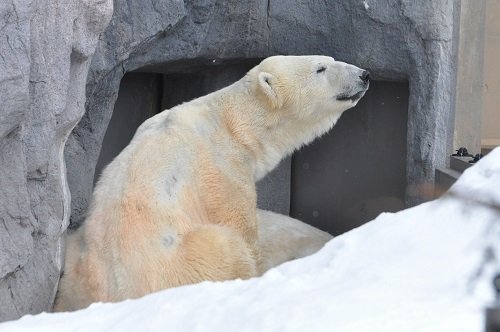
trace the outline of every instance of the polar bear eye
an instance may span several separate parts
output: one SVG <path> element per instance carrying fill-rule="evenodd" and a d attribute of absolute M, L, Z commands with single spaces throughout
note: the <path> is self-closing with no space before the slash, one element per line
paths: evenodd
<path fill-rule="evenodd" d="M 316 71 L 318 74 L 323 72 L 326 71 L 327 68 L 324 66 L 321 67 Z"/>

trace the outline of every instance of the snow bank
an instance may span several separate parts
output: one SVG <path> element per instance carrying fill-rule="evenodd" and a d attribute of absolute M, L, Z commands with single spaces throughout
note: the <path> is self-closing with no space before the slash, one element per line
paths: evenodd
<path fill-rule="evenodd" d="M 206 283 L 167 290 L 138 299 L 114 304 L 95 304 L 79 312 L 26 316 L 17 321 L 0 324 L 0 332 L 31 331 L 192 331 L 391 331 L 483 331 L 484 308 L 493 301 L 492 274 L 500 271 L 500 212 L 490 206 L 500 206 L 500 149 L 496 149 L 464 174 L 445 197 L 395 214 L 383 214 L 373 221 L 334 239 L 315 255 L 285 264 L 271 270 L 262 277 L 244 281 L 239 280 L 220 283 Z"/>

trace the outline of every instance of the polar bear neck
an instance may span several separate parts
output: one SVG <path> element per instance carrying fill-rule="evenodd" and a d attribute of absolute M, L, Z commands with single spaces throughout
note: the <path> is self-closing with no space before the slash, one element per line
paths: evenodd
<path fill-rule="evenodd" d="M 263 132 L 260 139 L 264 148 L 263 154 L 256 160 L 255 179 L 259 180 L 276 167 L 282 159 L 290 155 L 295 151 L 308 144 L 318 137 L 329 131 L 337 121 L 341 114 L 332 114 L 324 117 L 320 122 L 296 124 L 293 120 L 283 119 L 281 125 L 273 128 L 267 128 Z"/>
<path fill-rule="evenodd" d="M 214 126 L 222 126 L 232 139 L 235 148 L 233 152 L 241 154 L 241 151 L 247 151 L 253 172 L 255 181 L 259 180 L 276 167 L 280 161 L 304 145 L 308 144 L 331 129 L 340 117 L 340 113 L 325 114 L 318 118 L 306 120 L 294 118 L 291 111 L 285 107 L 278 110 L 269 110 L 266 105 L 255 99 L 249 87 L 251 83 L 247 80 L 243 79 L 226 88 L 213 93 L 209 102 L 217 107 L 210 107 L 215 116 L 211 117 Z"/>

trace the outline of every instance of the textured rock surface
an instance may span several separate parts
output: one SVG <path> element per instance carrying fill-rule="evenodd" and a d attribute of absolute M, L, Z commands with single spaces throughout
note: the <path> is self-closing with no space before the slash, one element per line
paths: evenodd
<path fill-rule="evenodd" d="M 0 3 L 0 321 L 16 318 L 27 313 L 36 313 L 49 309 L 57 287 L 61 265 L 61 235 L 68 223 L 70 210 L 70 196 L 67 187 L 63 151 L 67 136 L 84 113 L 85 87 L 90 57 L 94 52 L 98 36 L 108 23 L 112 10 L 111 1 L 87 0 L 5 0 Z"/>
<path fill-rule="evenodd" d="M 380 0 L 317 2 L 300 0 L 286 1 L 220 1 L 210 0 L 162 1 L 160 7 L 153 2 L 137 5 L 130 1 L 115 0 L 115 10 L 111 23 L 101 38 L 92 64 L 87 87 L 87 112 L 70 138 L 66 150 L 71 192 L 74 199 L 72 203 L 72 223 L 76 224 L 82 221 L 92 189 L 93 170 L 98 159 L 101 143 L 111 116 L 120 81 L 125 72 L 140 69 L 166 73 L 180 71 L 191 67 L 260 58 L 275 54 L 326 54 L 371 70 L 377 79 L 408 80 L 410 84 L 410 97 L 408 131 L 407 179 L 409 184 L 432 181 L 435 167 L 444 165 L 447 153 L 451 148 L 453 119 L 451 107 L 455 84 L 452 40 L 454 2 L 450 0 L 427 0 L 416 2 L 409 0 Z M 414 201 L 410 194 L 409 203 Z"/>

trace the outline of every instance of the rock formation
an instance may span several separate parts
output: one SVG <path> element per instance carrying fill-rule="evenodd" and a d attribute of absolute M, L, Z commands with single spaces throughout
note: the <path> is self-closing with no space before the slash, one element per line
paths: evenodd
<path fill-rule="evenodd" d="M 35 313 L 50 309 L 55 293 L 61 268 L 62 243 L 61 236 L 68 224 L 70 213 L 70 196 L 67 184 L 63 151 L 68 136 L 85 111 L 85 84 L 91 57 L 95 50 L 99 34 L 104 30 L 112 14 L 112 2 L 107 0 L 5 0 L 0 5 L 0 222 L 0 321 L 17 318 L 27 313 Z"/>

